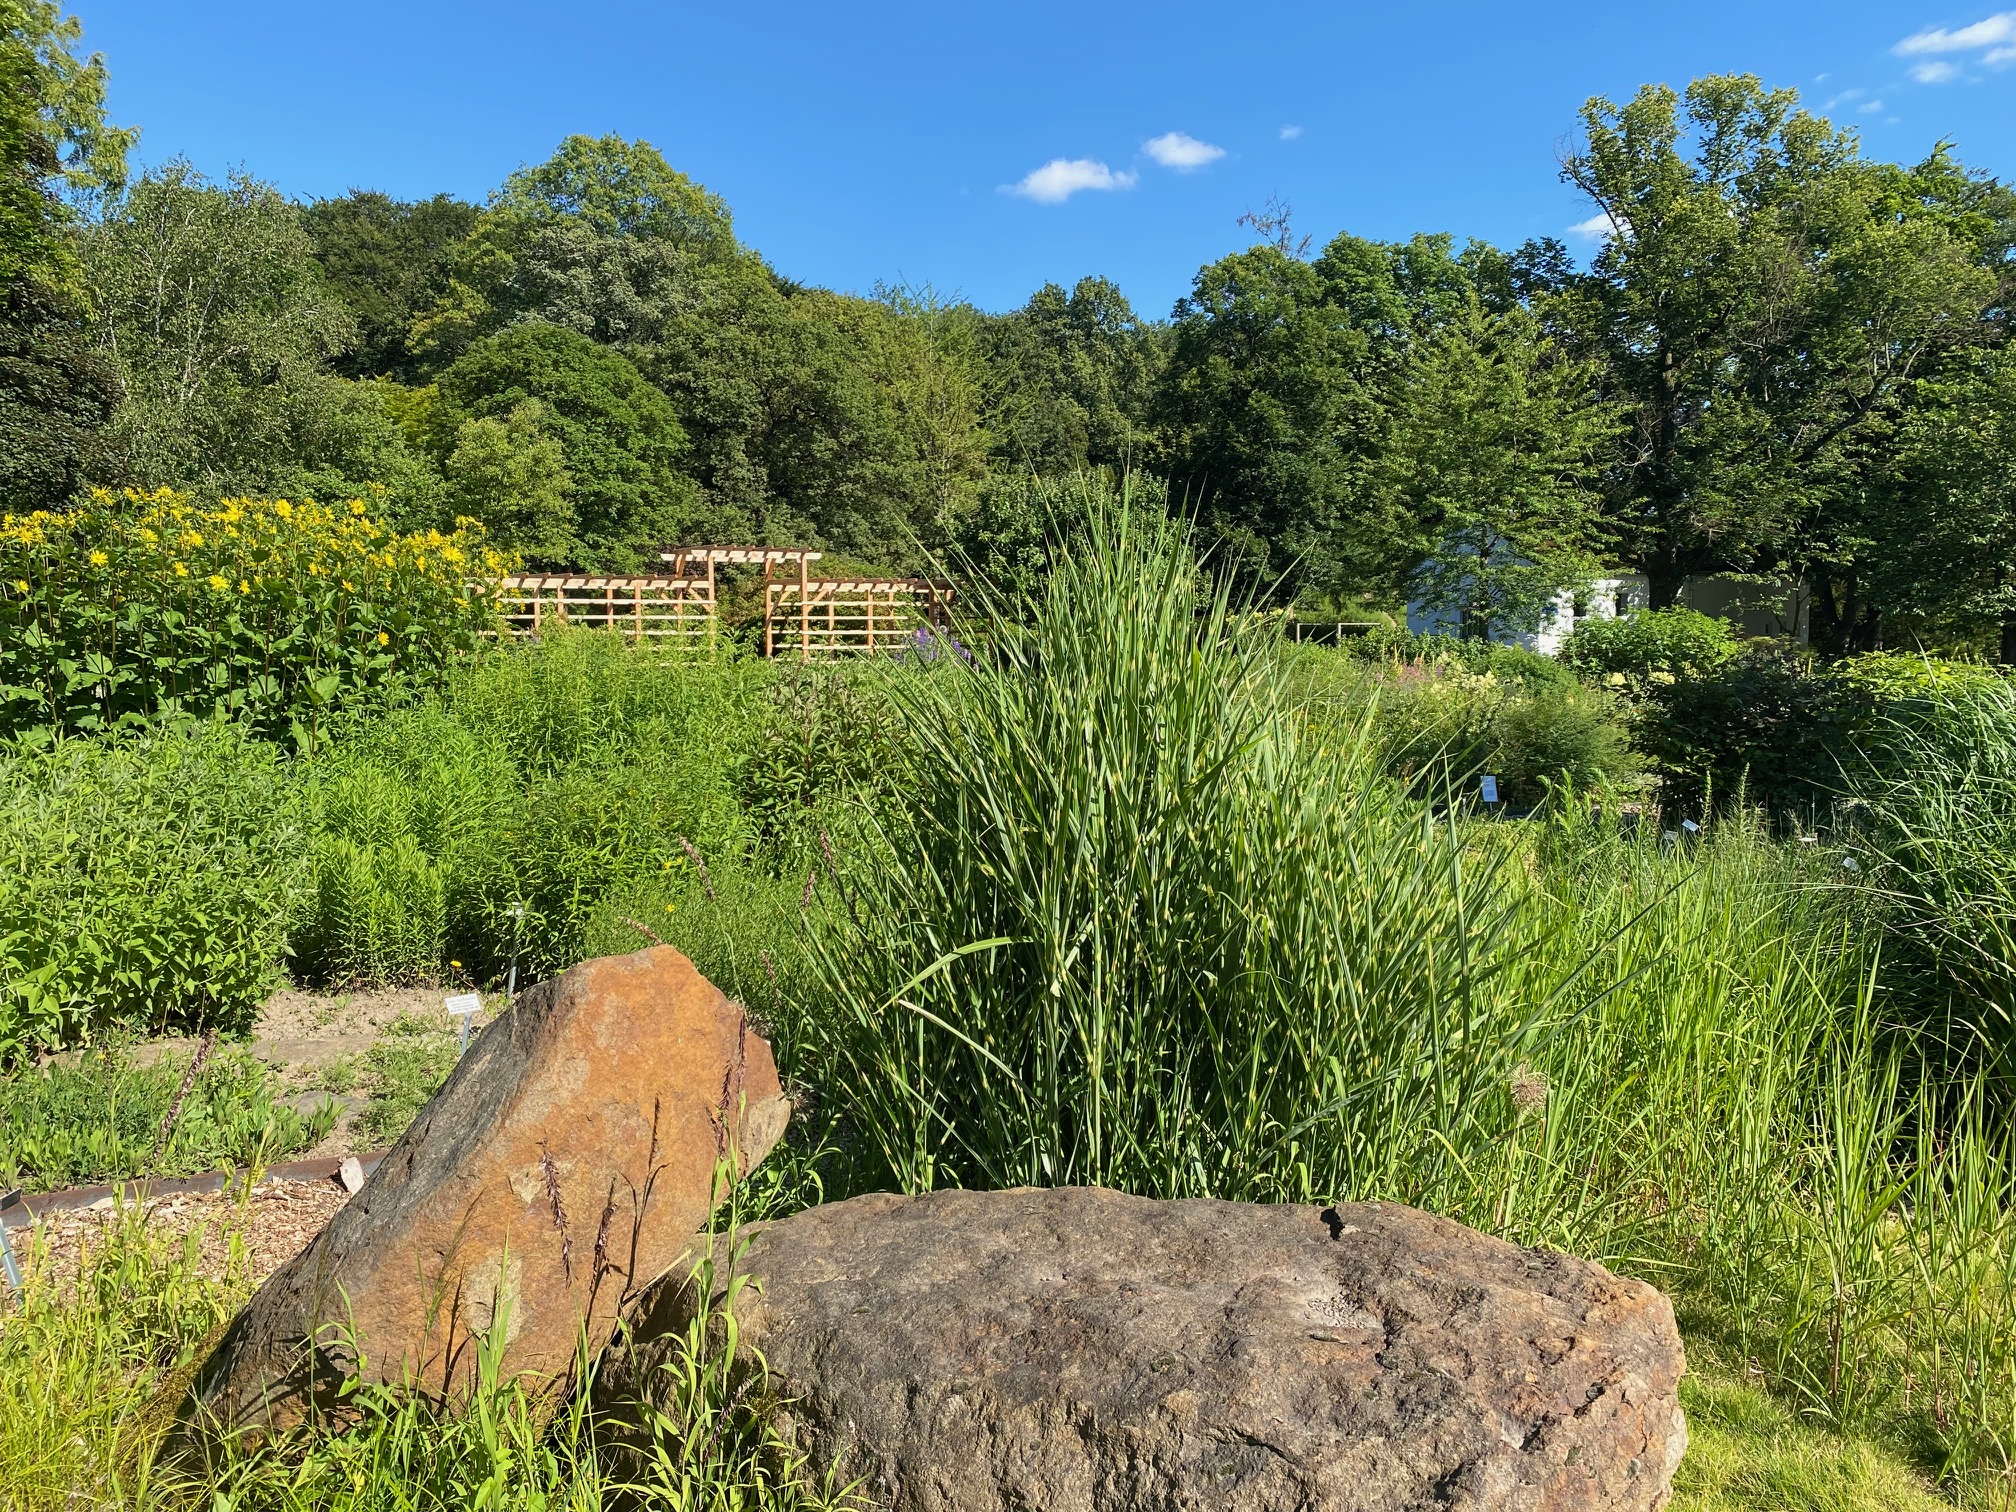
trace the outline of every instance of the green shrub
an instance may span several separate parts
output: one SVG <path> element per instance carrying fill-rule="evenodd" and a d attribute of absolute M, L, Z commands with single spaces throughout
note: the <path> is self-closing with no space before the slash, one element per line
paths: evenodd
<path fill-rule="evenodd" d="M 36 1048 L 85 1042 L 118 1027 L 155 1033 L 169 1027 L 245 1029 L 277 976 L 288 915 L 300 888 L 304 827 L 296 782 L 281 754 L 236 726 L 203 726 L 186 735 L 163 733 L 114 741 L 69 741 L 41 752 L 0 749 L 0 852 L 7 872 L 0 890 L 0 1061 Z"/>
<path fill-rule="evenodd" d="M 673 658 L 625 645 L 618 635 L 583 631 L 549 637 L 539 645 L 505 648 L 455 672 L 442 693 L 350 728 L 313 769 L 315 890 L 294 921 L 300 970 L 312 979 L 427 982 L 442 979 L 452 958 L 480 980 L 502 978 L 516 952 L 522 981 L 563 969 L 580 958 L 591 919 L 606 897 L 645 878 L 691 875 L 699 862 L 732 866 L 748 853 L 754 828 L 740 801 L 750 750 L 759 737 L 768 667 L 741 657 Z"/>
<path fill-rule="evenodd" d="M 76 1065 L 57 1064 L 0 1079 L 0 1187 L 19 1185 L 44 1190 L 146 1175 L 181 1175 L 277 1160 L 318 1143 L 335 1123 L 336 1105 L 327 1102 L 306 1113 L 276 1101 L 264 1064 L 240 1052 L 224 1050 L 207 1057 L 189 1085 L 171 1126 L 168 1120 L 190 1064 L 190 1056 L 166 1056 L 150 1065 L 137 1065 L 122 1051 L 86 1054 Z"/>
<path fill-rule="evenodd" d="M 1716 795 L 1732 802 L 1739 793 L 1781 818 L 1823 818 L 1841 798 L 1862 783 L 1865 770 L 1896 772 L 1922 765 L 1929 746 L 1943 746 L 1952 760 L 1964 760 L 1975 729 L 1966 711 L 2007 684 L 1997 672 L 1979 664 L 1949 662 L 1917 655 L 1875 653 L 1825 665 L 1812 663 L 1780 643 L 1758 643 L 1702 671 L 1645 689 L 1632 734 L 1660 773 L 1664 800 L 1676 809 L 1698 811 Z"/>
<path fill-rule="evenodd" d="M 67 733 L 106 732 L 169 718 L 228 715 L 309 744 L 331 708 L 361 693 L 434 678 L 495 622 L 490 585 L 508 564 L 481 544 L 480 527 L 399 537 L 367 517 L 361 500 L 346 509 L 282 500 L 231 500 L 209 507 L 168 491 L 116 499 L 101 490 L 66 512 L 0 516 L 0 734 L 44 742 Z"/>
<path fill-rule="evenodd" d="M 1314 726 L 1344 744 L 1366 729 L 1386 770 L 1405 781 L 1417 795 L 1440 799 L 1452 789 L 1469 789 L 1483 773 L 1496 776 L 1502 801 L 1516 808 L 1533 808 L 1564 788 L 1587 791 L 1631 782 L 1639 765 L 1611 698 L 1554 669 L 1559 679 L 1525 681 L 1493 671 L 1471 673 L 1454 661 L 1366 661 L 1312 646 L 1283 650 L 1284 675 L 1291 700 L 1309 710 Z"/>
<path fill-rule="evenodd" d="M 1634 739 L 1661 776 L 1661 802 L 1676 813 L 1699 813 L 1714 803 L 1752 802 L 1781 817 L 1823 814 L 1843 790 L 1841 758 L 1850 745 L 1855 716 L 1839 685 L 1801 659 L 1774 645 L 1750 649 L 1701 673 L 1652 687 L 1633 729 Z"/>
<path fill-rule="evenodd" d="M 1361 660 L 1424 669 L 1456 669 L 1478 676 L 1489 675 L 1524 688 L 1569 688 L 1576 685 L 1576 675 L 1552 657 L 1512 644 L 1440 634 L 1426 634 L 1399 627 L 1380 627 L 1366 634 L 1341 641 L 1340 650 Z"/>
<path fill-rule="evenodd" d="M 1587 677 L 1615 677 L 1640 688 L 1659 676 L 1667 678 L 1696 677 L 1713 670 L 1738 654 L 1740 647 L 1729 621 L 1682 607 L 1659 610 L 1642 609 L 1614 619 L 1584 619 L 1577 624 L 1559 653 L 1562 664 Z"/>

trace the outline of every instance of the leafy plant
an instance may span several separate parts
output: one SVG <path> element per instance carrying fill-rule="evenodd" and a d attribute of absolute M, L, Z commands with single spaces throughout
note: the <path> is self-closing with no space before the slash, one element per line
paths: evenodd
<path fill-rule="evenodd" d="M 458 1060 L 459 1036 L 439 1018 L 403 1012 L 386 1029 L 383 1035 L 360 1056 L 333 1064 L 324 1074 L 324 1085 L 337 1092 L 360 1091 L 368 1099 L 354 1121 L 357 1134 L 368 1146 L 387 1146 L 399 1138 L 452 1072 Z"/>
<path fill-rule="evenodd" d="M 1617 679 L 1618 685 L 1641 688 L 1656 678 L 1700 677 L 1738 655 L 1740 649 L 1729 621 L 1681 606 L 1661 610 L 1641 609 L 1613 619 L 1586 619 L 1579 621 L 1560 651 L 1560 662 L 1585 676 Z"/>
<path fill-rule="evenodd" d="M 234 726 L 202 726 L 186 735 L 165 732 L 115 741 L 69 741 L 41 752 L 0 749 L 0 852 L 8 858 L 0 898 L 0 1063 L 37 1048 L 79 1043 L 118 1029 L 158 1032 L 170 1026 L 244 1029 L 277 976 L 287 918 L 300 883 L 304 820 L 290 768 L 275 749 Z"/>
<path fill-rule="evenodd" d="M 305 501 L 232 499 L 210 506 L 167 490 L 116 498 L 101 489 L 66 511 L 0 516 L 0 732 L 44 744 L 64 734 L 126 730 L 161 718 L 242 717 L 267 733 L 293 733 L 308 745 L 330 708 L 370 690 L 437 679 L 456 657 L 475 648 L 493 621 L 492 582 L 509 564 L 482 544 L 481 528 L 466 522 L 450 534 L 396 535 L 369 517 L 362 499 L 334 508 Z"/>
<path fill-rule="evenodd" d="M 264 1065 L 240 1051 L 224 1050 L 203 1058 L 192 1073 L 195 1055 L 167 1056 L 144 1066 L 120 1050 L 86 1055 L 73 1065 L 60 1063 L 0 1080 L 0 1184 L 49 1189 L 145 1175 L 177 1175 L 261 1163 L 290 1155 L 317 1143 L 334 1126 L 337 1108 L 327 1101 L 305 1113 L 277 1100 Z"/>

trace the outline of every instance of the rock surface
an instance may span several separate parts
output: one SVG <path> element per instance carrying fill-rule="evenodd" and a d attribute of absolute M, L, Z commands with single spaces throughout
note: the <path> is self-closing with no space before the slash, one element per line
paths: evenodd
<path fill-rule="evenodd" d="M 1521 1249 L 1399 1205 L 1260 1206 L 1211 1201 L 1152 1202 L 1092 1188 L 861 1197 L 756 1229 L 740 1268 L 755 1281 L 736 1304 L 744 1341 L 765 1355 L 790 1429 L 820 1468 L 833 1467 L 900 1512 L 1171 1512 L 1222 1508 L 1368 1512 L 1372 1509 L 1660 1509 L 1686 1440 L 1676 1388 L 1684 1363 L 1670 1305 L 1657 1290 L 1560 1253 Z M 638 1398 L 691 1310 L 692 1285 L 675 1272 L 641 1298 L 631 1345 L 605 1360 L 598 1390 L 609 1403 Z"/>
<path fill-rule="evenodd" d="M 504 1374 L 567 1375 L 584 1328 L 592 1350 L 606 1342 L 625 1297 L 660 1276 L 708 1221 L 718 1161 L 731 1154 L 746 1172 L 776 1144 L 790 1115 L 767 1043 L 752 1031 L 746 1017 L 673 948 L 589 961 L 528 991 L 474 1042 L 453 1074 L 355 1196 L 306 1250 L 264 1282 L 197 1373 L 189 1414 L 226 1423 L 286 1426 L 352 1371 L 452 1395 L 473 1378 L 477 1336 L 502 1325 Z"/>

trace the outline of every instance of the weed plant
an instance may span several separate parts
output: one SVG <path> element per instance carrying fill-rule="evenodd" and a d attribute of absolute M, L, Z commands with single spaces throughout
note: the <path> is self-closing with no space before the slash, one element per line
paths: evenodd
<path fill-rule="evenodd" d="M 322 1083 L 330 1092 L 360 1092 L 366 1100 L 353 1122 L 357 1138 L 367 1147 L 387 1147 L 399 1137 L 452 1072 L 459 1056 L 460 1036 L 437 1016 L 402 1013 L 389 1024 L 381 1037 L 359 1056 L 338 1061 L 325 1069 Z"/>
<path fill-rule="evenodd" d="M 192 1074 L 191 1063 L 200 1052 L 164 1056 L 150 1065 L 135 1064 L 127 1053 L 116 1049 L 0 1079 L 0 1186 L 46 1190 L 147 1175 L 175 1176 L 266 1163 L 307 1149 L 328 1134 L 337 1116 L 334 1103 L 317 1104 L 305 1112 L 279 1100 L 264 1064 L 229 1048 L 203 1058 Z"/>

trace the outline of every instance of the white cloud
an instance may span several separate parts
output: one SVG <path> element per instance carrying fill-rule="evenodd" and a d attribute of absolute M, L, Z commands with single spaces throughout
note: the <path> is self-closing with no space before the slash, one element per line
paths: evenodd
<path fill-rule="evenodd" d="M 1908 72 L 1915 81 L 1922 84 L 1940 84 L 1948 82 L 1959 76 L 1960 70 L 1956 64 L 1942 60 L 1932 60 L 1913 64 Z"/>
<path fill-rule="evenodd" d="M 1884 102 L 1880 99 L 1874 99 L 1858 107 L 1862 113 L 1873 113 L 1884 109 Z"/>
<path fill-rule="evenodd" d="M 1109 191 L 1130 189 L 1138 180 L 1138 175 L 1129 171 L 1116 172 L 1103 162 L 1095 160 L 1057 158 L 1034 170 L 1012 186 L 1003 186 L 1004 191 L 1042 203 L 1062 203 L 1075 193 L 1088 190 Z"/>
<path fill-rule="evenodd" d="M 1965 52 L 2016 42 L 2016 10 L 1996 14 L 1973 24 L 1955 29 L 1931 28 L 1919 32 L 1897 43 L 1892 51 L 1901 56 Z"/>
<path fill-rule="evenodd" d="M 1186 172 L 1200 168 L 1225 156 L 1223 148 L 1201 141 L 1181 132 L 1173 131 L 1144 142 L 1144 151 L 1155 161 L 1162 166 Z"/>
<path fill-rule="evenodd" d="M 1299 125 L 1285 125 L 1280 128 L 1279 138 L 1285 141 L 1297 139 L 1303 134 L 1304 128 Z"/>
<path fill-rule="evenodd" d="M 1995 66 L 2002 66 L 2016 61 L 2016 46 L 2003 46 L 1992 49 L 1986 53 L 1984 60 L 1987 64 Z"/>
<path fill-rule="evenodd" d="M 1616 227 L 1610 216 L 1604 212 L 1599 212 L 1586 219 L 1565 228 L 1566 234 L 1589 239 L 1608 238 L 1616 234 Z"/>

